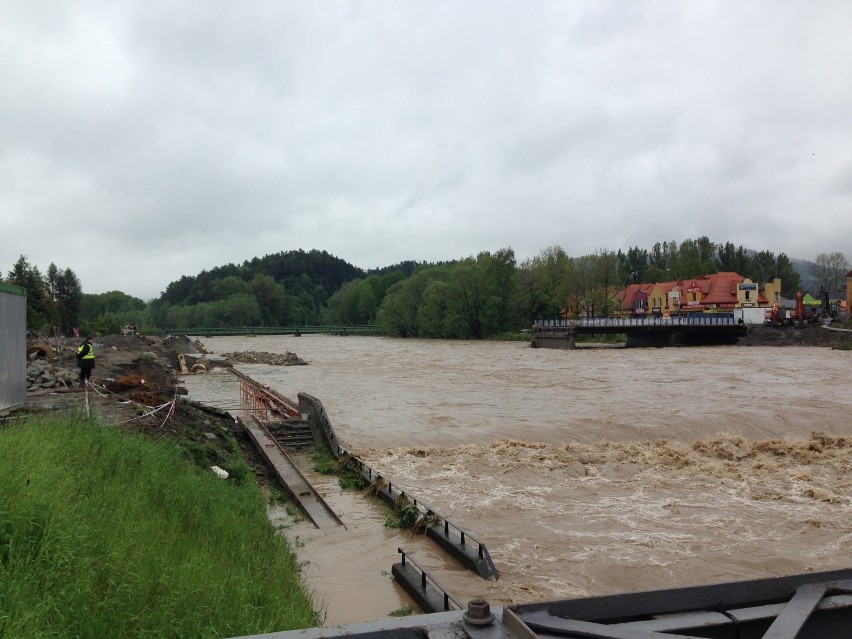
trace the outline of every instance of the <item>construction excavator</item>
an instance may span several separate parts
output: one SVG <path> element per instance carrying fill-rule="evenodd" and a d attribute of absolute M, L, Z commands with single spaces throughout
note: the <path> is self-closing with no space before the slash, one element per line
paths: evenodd
<path fill-rule="evenodd" d="M 781 308 L 777 302 L 773 304 L 772 308 L 764 312 L 764 325 L 769 326 L 803 326 L 808 323 L 815 323 L 818 318 L 817 310 L 810 306 L 805 307 L 803 303 L 803 297 L 801 291 L 797 291 L 796 296 L 796 305 L 794 309 Z"/>

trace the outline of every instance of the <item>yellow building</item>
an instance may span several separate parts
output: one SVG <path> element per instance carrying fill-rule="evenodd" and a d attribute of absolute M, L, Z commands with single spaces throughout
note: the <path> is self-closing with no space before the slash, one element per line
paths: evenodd
<path fill-rule="evenodd" d="M 781 300 L 781 281 L 778 277 L 762 286 L 734 272 L 721 272 L 689 279 L 658 283 L 633 284 L 618 292 L 615 297 L 615 314 L 626 316 L 639 316 L 649 314 L 662 315 L 707 312 L 731 311 L 736 308 L 763 307 L 770 307 Z"/>

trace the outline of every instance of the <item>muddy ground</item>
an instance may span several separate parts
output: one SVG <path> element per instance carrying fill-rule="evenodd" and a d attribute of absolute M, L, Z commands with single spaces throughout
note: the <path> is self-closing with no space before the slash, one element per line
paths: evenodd
<path fill-rule="evenodd" d="M 185 338 L 170 338 L 165 340 L 155 337 L 110 335 L 95 338 L 96 365 L 91 378 L 92 388 L 58 388 L 29 391 L 22 413 L 76 413 L 93 414 L 126 430 L 137 432 L 154 439 L 170 439 L 176 441 L 190 458 L 203 467 L 219 466 L 231 473 L 240 473 L 240 459 L 244 459 L 260 485 L 270 487 L 272 475 L 241 427 L 231 415 L 190 401 L 180 394 L 178 353 L 194 352 L 194 346 Z M 50 347 L 39 353 L 56 369 L 76 368 L 75 352 L 82 340 L 59 338 L 46 341 Z M 40 342 L 34 341 L 28 344 L 28 353 Z"/>
<path fill-rule="evenodd" d="M 745 346 L 811 346 L 835 348 L 847 348 L 852 347 L 852 330 L 836 330 L 832 328 L 824 328 L 817 324 L 811 324 L 800 328 L 792 327 L 777 327 L 751 326 L 746 336 L 739 339 L 738 345 Z"/>

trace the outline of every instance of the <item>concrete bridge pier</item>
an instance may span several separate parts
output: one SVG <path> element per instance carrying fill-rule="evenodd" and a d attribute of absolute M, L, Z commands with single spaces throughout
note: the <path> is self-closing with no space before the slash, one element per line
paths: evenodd
<path fill-rule="evenodd" d="M 564 329 L 557 331 L 546 331 L 537 332 L 532 339 L 531 346 L 534 348 L 564 349 L 576 349 L 576 330 L 566 330 Z"/>

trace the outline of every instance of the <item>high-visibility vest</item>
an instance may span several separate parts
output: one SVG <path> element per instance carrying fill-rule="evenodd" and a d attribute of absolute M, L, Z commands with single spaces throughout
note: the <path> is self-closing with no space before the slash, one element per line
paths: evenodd
<path fill-rule="evenodd" d="M 78 347 L 77 352 L 79 355 L 87 345 L 89 349 L 88 352 L 80 357 L 80 359 L 85 360 L 91 360 L 95 359 L 95 356 L 92 344 L 89 344 L 88 342 Z"/>

